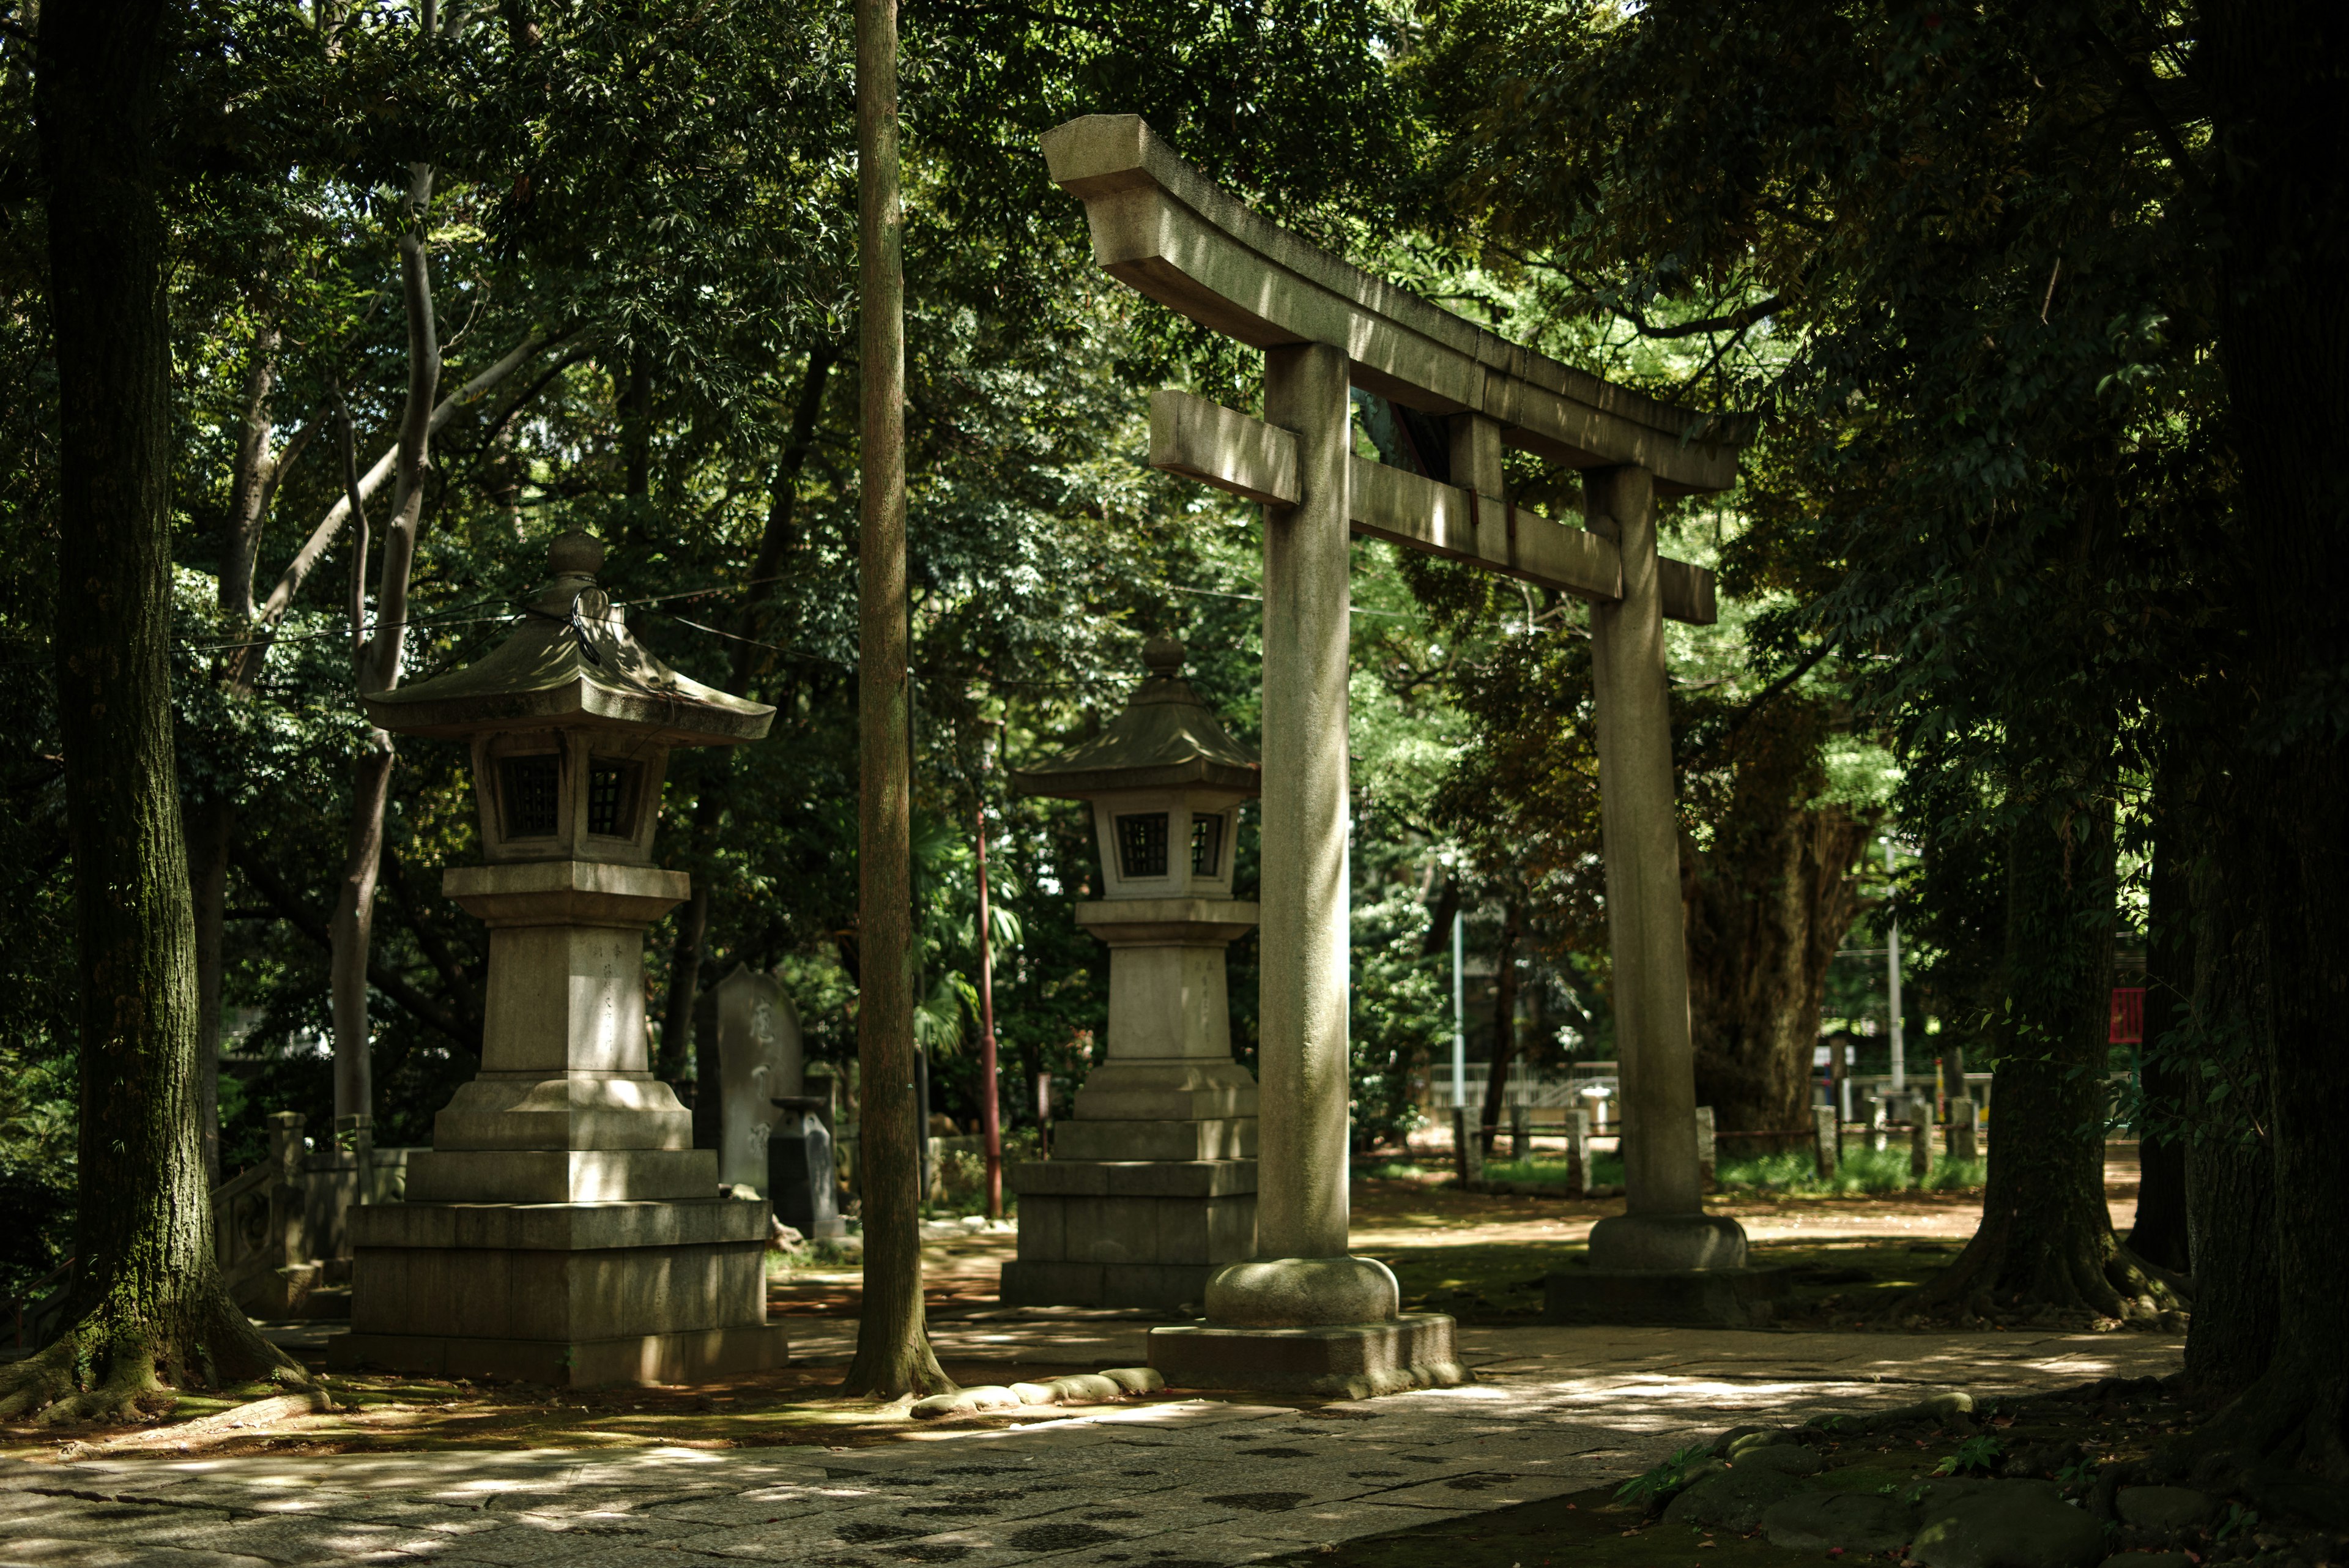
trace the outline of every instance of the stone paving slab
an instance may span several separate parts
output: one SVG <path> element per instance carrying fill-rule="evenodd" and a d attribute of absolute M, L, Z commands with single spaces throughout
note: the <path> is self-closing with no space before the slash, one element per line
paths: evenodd
<path fill-rule="evenodd" d="M 888 1568 L 929 1562 L 988 1568 L 1049 1563 L 1055 1568 L 1216 1568 L 1618 1482 L 1692 1439 L 1748 1419 L 1889 1407 L 1949 1386 L 1985 1396 L 2177 1369 L 2178 1341 L 2132 1334 L 1825 1335 L 1563 1328 L 1476 1328 L 1464 1332 L 1480 1382 L 1314 1410 L 1201 1398 L 1071 1411 L 1018 1428 L 909 1427 L 902 1440 L 863 1449 L 424 1450 L 393 1454 L 0 1460 L 0 1568 L 294 1568 L 316 1563 L 639 1568 L 786 1561 L 816 1568 Z"/>

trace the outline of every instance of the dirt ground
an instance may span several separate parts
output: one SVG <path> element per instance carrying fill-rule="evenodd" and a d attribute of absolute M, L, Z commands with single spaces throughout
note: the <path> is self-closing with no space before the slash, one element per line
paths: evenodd
<path fill-rule="evenodd" d="M 854 1345 L 862 1283 L 854 1267 L 797 1269 L 771 1282 L 770 1315 L 792 1322 L 793 1366 L 711 1388 L 572 1391 L 364 1375 L 333 1379 L 339 1409 L 250 1433 L 221 1428 L 201 1434 L 202 1451 L 342 1451 L 352 1448 L 665 1444 L 716 1447 L 815 1441 L 840 1447 L 886 1439 L 870 1405 L 829 1397 Z M 1467 1326 L 1528 1327 L 1539 1322 L 1543 1276 L 1580 1253 L 1595 1220 L 1622 1210 L 1621 1201 L 1466 1194 L 1438 1182 L 1366 1179 L 1354 1183 L 1354 1248 L 1394 1268 L 1409 1308 L 1449 1312 Z M 1746 1226 L 1757 1261 L 1795 1269 L 1787 1327 L 1817 1326 L 1819 1304 L 1829 1295 L 1863 1318 L 1951 1260 L 1975 1228 L 1980 1198 L 1961 1192 L 1826 1198 L 1721 1196 L 1712 1205 Z M 1029 1380 L 1134 1362 L 1153 1313 L 1001 1308 L 996 1298 L 999 1268 L 1017 1250 L 1010 1233 L 941 1238 L 925 1249 L 926 1295 L 936 1347 L 949 1376 L 962 1385 Z M 20 1425 L 0 1427 L 0 1453 L 102 1445 L 109 1451 L 181 1450 L 187 1420 L 225 1412 L 260 1390 L 183 1399 L 173 1421 L 152 1428 L 69 1433 Z M 272 1336 L 315 1367 L 323 1367 L 324 1340 L 339 1324 L 274 1324 Z M 2116 1158 L 2107 1167 L 2116 1222 L 2125 1228 L 2135 1211 L 2134 1158 Z"/>

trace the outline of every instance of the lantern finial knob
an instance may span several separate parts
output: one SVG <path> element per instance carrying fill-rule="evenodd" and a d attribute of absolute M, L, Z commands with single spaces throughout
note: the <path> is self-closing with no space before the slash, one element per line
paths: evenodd
<path fill-rule="evenodd" d="M 602 541 L 583 530 L 574 529 L 556 537 L 549 545 L 549 561 L 553 571 L 559 576 L 594 576 L 600 569 L 605 556 L 605 546 Z"/>
<path fill-rule="evenodd" d="M 1184 664 L 1185 649 L 1180 641 L 1159 634 L 1151 638 L 1144 643 L 1143 658 L 1145 668 L 1153 677 L 1164 679 L 1178 676 Z"/>

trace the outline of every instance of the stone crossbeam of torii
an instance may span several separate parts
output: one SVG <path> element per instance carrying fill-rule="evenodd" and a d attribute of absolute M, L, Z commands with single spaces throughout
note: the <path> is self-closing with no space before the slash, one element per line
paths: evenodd
<path fill-rule="evenodd" d="M 1743 1231 L 1702 1210 L 1662 620 L 1713 621 L 1712 574 L 1656 553 L 1658 500 L 1723 490 L 1735 483 L 1741 422 L 1673 408 L 1523 348 L 1355 267 L 1259 216 L 1187 165 L 1137 117 L 1095 115 L 1063 123 L 1042 139 L 1052 180 L 1084 202 L 1098 264 L 1140 292 L 1266 355 L 1262 420 L 1176 390 L 1153 394 L 1150 462 L 1265 505 L 1258 1258 L 1299 1262 L 1294 1289 L 1362 1305 L 1342 1266 L 1316 1286 L 1302 1261 L 1344 1260 L 1348 1247 L 1347 889 L 1349 536 L 1356 532 L 1509 575 L 1590 602 L 1604 847 L 1625 1132 L 1627 1214 L 1593 1232 L 1591 1265 L 1627 1270 L 1731 1270 L 1744 1264 Z M 1352 386 L 1444 422 L 1451 483 L 1358 458 L 1352 447 Z M 1501 466 L 1505 443 L 1582 471 L 1588 529 L 1572 527 L 1511 504 Z"/>

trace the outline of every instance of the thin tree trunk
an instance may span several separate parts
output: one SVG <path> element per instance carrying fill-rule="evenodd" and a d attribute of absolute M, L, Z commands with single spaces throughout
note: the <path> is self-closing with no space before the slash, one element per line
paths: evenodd
<path fill-rule="evenodd" d="M 1522 902 L 1515 898 L 1506 900 L 1498 949 L 1494 997 L 1494 1037 L 1478 1137 L 1486 1158 L 1493 1156 L 1506 1102 L 1509 1073 L 1516 1053 L 1517 952 L 1522 927 Z"/>
<path fill-rule="evenodd" d="M 370 731 L 370 748 L 355 763 L 351 814 L 347 826 L 345 867 L 330 924 L 330 988 L 334 1037 L 335 1111 L 339 1125 L 347 1117 L 371 1116 L 373 1105 L 367 973 L 371 958 L 374 901 L 378 881 L 386 809 L 396 755 L 388 732 Z"/>
<path fill-rule="evenodd" d="M 891 1399 L 951 1388 L 926 1337 L 918 1229 L 918 1140 L 927 1130 L 916 1125 L 910 825 L 911 733 L 904 415 L 904 301 L 896 91 L 897 19 L 895 0 L 856 0 L 856 108 L 859 157 L 862 410 L 860 452 L 859 829 L 861 1153 L 865 1243 L 858 1344 L 844 1383 L 849 1393 Z"/>
<path fill-rule="evenodd" d="M 809 351 L 787 441 L 771 481 L 768 517 L 751 568 L 733 645 L 730 690 L 746 694 L 774 661 L 763 641 L 761 607 L 799 535 L 795 524 L 798 484 L 809 455 L 837 350 L 821 342 Z M 672 944 L 657 1075 L 679 1084 L 688 1063 L 696 1067 L 695 1132 L 697 1147 L 716 1147 L 721 1131 L 717 1096 L 710 1096 L 706 1110 L 698 1085 L 718 1082 L 715 1044 L 696 1041 L 698 994 L 707 941 L 709 900 L 705 875 L 697 876 L 692 905 L 680 913 Z M 730 792 L 735 756 L 732 750 L 704 759 L 684 864 L 706 868 L 715 849 L 717 834 Z"/>
<path fill-rule="evenodd" d="M 275 463 L 269 450 L 275 431 L 269 403 L 276 379 L 279 327 L 274 319 L 265 317 L 257 328 L 249 358 L 219 579 L 219 604 L 240 628 L 253 621 L 254 578 L 264 518 L 274 487 Z"/>
<path fill-rule="evenodd" d="M 357 683 L 362 691 L 388 691 L 399 680 L 408 621 L 408 600 L 424 503 L 432 412 L 440 368 L 425 235 L 434 175 L 430 164 L 413 164 L 406 208 L 409 223 L 399 243 L 408 326 L 409 380 L 397 458 L 398 490 L 394 512 L 385 529 L 374 626 L 357 652 Z M 372 955 L 373 901 L 378 880 L 387 808 L 396 753 L 390 734 L 377 728 L 356 768 L 345 866 L 330 929 L 336 1118 L 373 1116 L 367 975 Z M 349 501 L 356 514 L 360 497 L 353 485 Z M 354 622 L 364 611 L 355 597 Z M 366 629 L 355 623 L 355 639 Z"/>
<path fill-rule="evenodd" d="M 625 465 L 624 483 L 626 498 L 640 504 L 649 499 L 652 426 L 652 368 L 649 351 L 640 342 L 631 349 L 626 378 L 619 399 Z M 630 527 L 641 530 L 646 521 L 639 509 L 630 514 Z"/>
<path fill-rule="evenodd" d="M 62 1337 L 41 1354 L 0 1371 L 0 1419 L 37 1411 L 44 1420 L 119 1417 L 171 1402 L 164 1383 L 228 1382 L 266 1374 L 302 1378 L 231 1303 L 217 1274 L 198 1121 L 194 930 L 176 782 L 169 685 L 171 360 L 157 121 L 177 40 L 173 9 L 157 0 L 91 0 L 45 10 L 36 47 L 36 107 L 49 195 L 46 219 L 59 406 L 59 605 L 54 647 L 76 897 L 80 1048 L 77 1264 Z"/>
<path fill-rule="evenodd" d="M 236 828 L 237 802 L 226 793 L 208 797 L 183 793 L 194 922 L 198 995 L 198 1104 L 208 1182 L 217 1187 L 222 1179 L 218 1097 L 225 917 L 231 850 Z M 292 446 L 281 460 L 270 452 L 275 428 L 269 406 L 276 379 L 279 330 L 274 319 L 264 318 L 256 330 L 249 356 L 217 583 L 217 599 L 225 629 L 241 633 L 251 628 L 254 618 L 254 580 L 262 526 L 284 468 L 301 449 Z M 215 662 L 212 678 L 239 699 L 251 693 L 249 649 L 227 649 Z"/>

